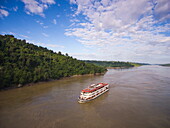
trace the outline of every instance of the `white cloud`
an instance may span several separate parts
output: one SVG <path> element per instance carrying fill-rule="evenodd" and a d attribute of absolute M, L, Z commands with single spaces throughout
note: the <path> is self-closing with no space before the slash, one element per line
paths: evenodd
<path fill-rule="evenodd" d="M 169 16 L 170 12 L 170 4 L 169 0 L 157 0 L 156 2 L 155 11 L 154 11 L 156 18 L 160 19 L 164 19 L 165 17 L 170 19 L 170 14 Z"/>
<path fill-rule="evenodd" d="M 25 38 L 30 38 L 28 36 L 24 35 L 20 34 L 22 35 L 19 35 L 20 37 Z"/>
<path fill-rule="evenodd" d="M 41 43 L 34 43 L 34 44 L 45 47 L 56 48 L 64 48 L 64 46 L 53 44 Z"/>
<path fill-rule="evenodd" d="M 15 7 L 12 9 L 16 12 L 18 9 L 17 5 L 16 7 Z"/>
<path fill-rule="evenodd" d="M 53 19 L 52 23 L 53 21 L 53 25 L 54 23 L 56 26 L 57 22 L 56 19 Z"/>
<path fill-rule="evenodd" d="M 49 27 L 47 26 L 43 26 L 44 29 L 45 27 L 45 29 Z"/>
<path fill-rule="evenodd" d="M 42 33 L 43 36 L 48 37 L 49 37 L 49 35 L 45 33 Z"/>
<path fill-rule="evenodd" d="M 58 18 L 61 16 L 59 15 L 55 16 Z"/>
<path fill-rule="evenodd" d="M 48 9 L 49 5 L 54 4 L 55 4 L 55 1 L 53 0 L 39 0 L 41 1 L 33 0 L 21 0 L 25 5 L 25 9 L 27 14 L 35 14 L 39 15 L 43 17 L 45 17 L 44 13 L 43 13 L 45 9 Z"/>
<path fill-rule="evenodd" d="M 51 4 L 55 4 L 55 1 L 53 0 L 40 0 L 44 3 Z"/>
<path fill-rule="evenodd" d="M 7 17 L 9 14 L 9 12 L 3 9 L 0 9 L 0 18 Z"/>
<path fill-rule="evenodd" d="M 36 22 L 41 25 L 44 25 L 44 23 L 38 20 Z"/>
<path fill-rule="evenodd" d="M 29 40 L 27 40 L 27 43 L 31 43 L 39 46 L 51 48 L 57 48 L 61 49 L 66 48 L 64 46 L 60 45 L 53 44 L 45 43 L 35 43 L 39 41 Z"/>
<path fill-rule="evenodd" d="M 44 28 L 48 28 L 48 26 L 47 25 L 43 25 L 45 24 L 41 21 L 37 20 L 36 22 L 42 26 Z"/>
<path fill-rule="evenodd" d="M 17 34 L 13 32 L 9 32 L 9 34 L 13 35 L 17 35 Z M 8 33 L 7 31 L 6 33 Z"/>
<path fill-rule="evenodd" d="M 91 58 L 95 58 L 96 60 L 101 59 L 97 57 L 100 57 L 95 53 L 70 53 L 70 55 L 76 57 L 74 58 L 78 58 L 82 60 L 91 60 Z"/>
<path fill-rule="evenodd" d="M 43 6 L 45 5 L 41 4 L 34 0 L 28 0 L 30 1 L 26 0 L 22 0 L 22 2 L 24 2 L 27 15 L 28 14 L 37 14 L 43 17 L 45 16 L 43 12 L 45 7 Z"/>
<path fill-rule="evenodd" d="M 70 3 L 78 5 L 77 9 L 75 13 L 76 15 L 83 14 L 87 22 L 76 23 L 71 25 L 69 29 L 66 29 L 65 35 L 70 36 L 74 36 L 80 42 L 84 45 L 88 47 L 92 47 L 96 48 L 96 52 L 98 52 L 98 56 L 100 56 L 100 59 L 108 59 L 112 60 L 116 59 L 123 60 L 133 60 L 131 61 L 139 60 L 144 61 L 153 59 L 158 60 L 157 57 L 160 58 L 164 56 L 167 56 L 165 61 L 170 61 L 167 55 L 170 55 L 169 49 L 170 45 L 168 45 L 170 42 L 169 38 L 164 34 L 170 32 L 169 27 L 170 25 L 165 22 L 168 18 L 169 6 L 168 0 L 158 0 L 156 6 L 152 1 L 144 0 L 137 1 L 135 0 L 119 0 L 115 1 L 109 0 L 96 1 L 86 0 L 87 1 L 81 0 L 70 0 Z M 158 15 L 159 14 L 162 16 L 158 17 Z M 160 7 L 164 5 L 164 8 Z M 162 23 L 160 26 L 160 21 Z M 164 19 L 161 18 L 164 17 Z"/>
<path fill-rule="evenodd" d="M 23 39 L 24 37 L 24 39 L 27 38 L 27 39 L 30 38 L 29 36 L 25 35 L 12 32 L 2 32 L 3 34 L 7 34 L 14 35 L 15 36 Z"/>

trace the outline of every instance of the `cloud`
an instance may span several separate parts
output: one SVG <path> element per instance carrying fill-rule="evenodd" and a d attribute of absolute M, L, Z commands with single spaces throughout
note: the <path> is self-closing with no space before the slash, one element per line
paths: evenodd
<path fill-rule="evenodd" d="M 47 9 L 46 5 L 41 4 L 34 0 L 28 0 L 30 1 L 26 0 L 22 0 L 22 2 L 24 2 L 27 15 L 28 14 L 37 14 L 43 17 L 45 17 L 45 16 L 43 12 L 46 7 Z"/>
<path fill-rule="evenodd" d="M 30 38 L 28 36 L 24 35 L 20 34 L 22 35 L 19 35 L 20 37 L 25 38 Z"/>
<path fill-rule="evenodd" d="M 25 35 L 12 32 L 1 32 L 4 34 L 8 34 L 13 35 L 20 38 L 24 39 L 28 38 L 26 39 L 31 38 L 29 36 Z"/>
<path fill-rule="evenodd" d="M 8 33 L 12 35 L 19 35 L 13 32 L 5 32 L 3 33 Z"/>
<path fill-rule="evenodd" d="M 43 36 L 48 37 L 49 37 L 49 35 L 45 33 L 42 33 Z"/>
<path fill-rule="evenodd" d="M 137 1 L 135 0 L 119 0 L 115 1 L 109 0 L 94 1 L 88 0 L 70 0 L 70 4 L 76 4 L 77 6 L 75 13 L 77 16 L 82 14 L 86 19 L 79 22 L 81 23 L 72 24 L 69 29 L 66 29 L 65 35 L 69 36 L 73 36 L 82 44 L 87 47 L 92 47 L 96 48 L 96 51 L 100 57 L 100 59 L 108 59 L 115 60 L 113 59 L 126 60 L 130 60 L 135 61 L 140 59 L 144 61 L 153 59 L 157 60 L 156 57 L 160 58 L 166 56 L 164 61 L 170 61 L 167 55 L 170 55 L 169 48 L 169 37 L 167 37 L 167 33 L 170 33 L 169 29 L 170 25 L 166 22 L 169 18 L 169 4 L 168 0 L 158 0 L 156 3 L 152 1 L 144 0 Z"/>
<path fill-rule="evenodd" d="M 45 29 L 49 27 L 47 26 L 43 26 L 44 29 L 45 27 Z"/>
<path fill-rule="evenodd" d="M 56 48 L 64 48 L 64 46 L 53 44 L 41 43 L 34 43 L 34 44 L 45 47 Z"/>
<path fill-rule="evenodd" d="M 61 16 L 59 15 L 55 16 L 58 18 Z"/>
<path fill-rule="evenodd" d="M 41 25 L 44 25 L 44 23 L 38 20 L 36 22 Z"/>
<path fill-rule="evenodd" d="M 43 4 L 44 3 L 51 4 L 55 4 L 55 1 L 53 0 L 41 0 Z"/>
<path fill-rule="evenodd" d="M 53 44 L 43 43 L 35 43 L 35 41 L 31 40 L 27 40 L 27 43 L 32 43 L 36 45 L 45 47 L 56 48 L 62 48 L 60 49 L 66 48 L 64 46 L 60 45 Z M 36 42 L 37 42 L 37 41 L 36 40 Z"/>
<path fill-rule="evenodd" d="M 154 9 L 155 9 L 154 11 L 155 17 L 158 19 L 162 19 L 160 20 L 164 19 L 162 20 L 166 19 L 170 19 L 170 4 L 169 0 L 160 0 L 156 1 L 155 5 L 156 3 L 156 5 Z"/>
<path fill-rule="evenodd" d="M 44 28 L 48 28 L 48 26 L 47 25 L 43 25 L 45 24 L 41 21 L 37 20 L 36 22 L 42 26 Z"/>
<path fill-rule="evenodd" d="M 0 18 L 7 17 L 9 14 L 9 12 L 4 9 L 0 9 Z"/>
<path fill-rule="evenodd" d="M 47 10 L 50 5 L 55 4 L 55 1 L 53 0 L 39 0 L 41 1 L 33 0 L 21 0 L 25 5 L 25 7 L 26 13 L 30 15 L 30 14 L 34 14 L 39 15 L 43 17 L 45 17 L 45 14 L 43 13 L 46 8 Z"/>
<path fill-rule="evenodd" d="M 57 23 L 56 19 L 53 19 L 52 23 L 56 25 Z"/>
<path fill-rule="evenodd" d="M 17 5 L 16 7 L 15 7 L 12 9 L 16 12 L 18 9 Z"/>
<path fill-rule="evenodd" d="M 101 59 L 97 57 L 100 57 L 95 53 L 70 53 L 70 55 L 80 59 L 83 60 L 91 60 L 91 58 L 95 58 L 95 60 Z"/>

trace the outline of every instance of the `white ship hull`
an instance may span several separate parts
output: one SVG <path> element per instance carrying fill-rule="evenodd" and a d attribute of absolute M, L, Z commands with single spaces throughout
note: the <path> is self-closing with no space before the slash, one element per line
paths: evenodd
<path fill-rule="evenodd" d="M 81 103 L 85 103 L 94 99 L 95 99 L 103 94 L 108 91 L 110 90 L 108 89 L 106 90 L 92 98 L 87 100 L 82 100 L 78 98 L 78 102 Z"/>
<path fill-rule="evenodd" d="M 96 85 L 94 84 L 83 90 L 82 91 L 80 97 L 78 99 L 79 104 L 80 103 L 84 103 L 92 100 L 95 99 L 106 92 L 109 91 L 109 85 L 108 84 L 100 83 Z"/>

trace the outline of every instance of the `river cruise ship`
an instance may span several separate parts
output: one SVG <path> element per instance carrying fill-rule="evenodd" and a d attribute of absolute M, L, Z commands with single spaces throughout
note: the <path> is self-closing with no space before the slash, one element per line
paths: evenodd
<path fill-rule="evenodd" d="M 92 100 L 98 97 L 104 93 L 108 91 L 109 91 L 109 84 L 107 83 L 100 83 L 96 84 L 93 84 L 89 86 L 90 87 L 83 89 L 80 93 L 80 97 L 79 95 L 78 102 L 80 103 L 84 103 Z"/>

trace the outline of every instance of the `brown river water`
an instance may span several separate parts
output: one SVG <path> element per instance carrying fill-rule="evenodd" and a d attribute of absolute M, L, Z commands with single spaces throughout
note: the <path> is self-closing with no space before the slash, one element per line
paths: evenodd
<path fill-rule="evenodd" d="M 109 69 L 105 75 L 95 76 L 84 76 L 65 78 L 60 80 L 43 83 L 39 83 L 33 86 L 29 86 L 0 92 L 0 128 L 170 128 L 170 67 L 152 66 L 142 66 L 137 68 L 125 69 Z M 100 82 L 105 82 L 110 84 L 110 90 L 106 93 L 94 100 L 84 104 L 78 104 L 77 99 L 81 90 L 94 83 L 98 83 Z"/>

